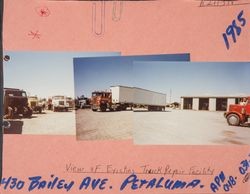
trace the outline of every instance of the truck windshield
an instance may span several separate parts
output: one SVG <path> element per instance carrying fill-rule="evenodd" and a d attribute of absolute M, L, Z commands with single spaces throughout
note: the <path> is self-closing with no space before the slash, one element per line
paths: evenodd
<path fill-rule="evenodd" d="M 8 96 L 14 96 L 27 97 L 26 92 L 22 91 L 9 91 L 7 92 Z"/>
<path fill-rule="evenodd" d="M 37 101 L 39 99 L 36 97 L 29 97 L 29 100 L 33 101 Z"/>
<path fill-rule="evenodd" d="M 64 96 L 57 96 L 53 97 L 53 100 L 63 100 L 64 98 Z"/>
<path fill-rule="evenodd" d="M 98 96 L 105 97 L 106 98 L 110 96 L 110 93 L 103 92 L 101 93 L 102 92 L 96 93 L 97 92 L 93 93 L 92 92 L 92 97 Z"/>
<path fill-rule="evenodd" d="M 108 98 L 110 95 L 110 93 L 103 93 L 103 97 Z"/>
<path fill-rule="evenodd" d="M 93 93 L 92 94 L 93 97 L 98 96 L 102 96 L 102 93 L 95 93 L 97 92 Z"/>

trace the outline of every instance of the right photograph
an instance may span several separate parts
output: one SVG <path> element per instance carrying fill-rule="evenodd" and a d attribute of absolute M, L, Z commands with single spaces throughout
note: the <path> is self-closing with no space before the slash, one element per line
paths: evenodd
<path fill-rule="evenodd" d="M 143 95 L 142 91 L 138 92 L 138 98 L 134 92 L 133 137 L 135 144 L 156 145 L 244 145 L 250 143 L 250 79 L 249 75 L 250 69 L 250 63 L 244 62 L 165 62 L 159 62 L 137 61 L 133 63 L 133 72 L 134 84 L 139 88 L 147 88 L 150 91 L 145 91 Z M 149 103 L 147 107 L 136 103 L 136 99 L 145 100 Z M 150 101 L 155 104 L 159 104 L 161 106 L 150 106 Z M 161 91 L 152 95 L 152 91 Z"/>

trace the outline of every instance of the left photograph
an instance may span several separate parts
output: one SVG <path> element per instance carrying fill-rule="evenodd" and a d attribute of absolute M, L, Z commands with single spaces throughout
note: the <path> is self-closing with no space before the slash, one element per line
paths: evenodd
<path fill-rule="evenodd" d="M 6 51 L 4 54 L 4 80 L 3 107 L 5 127 L 3 132 L 6 134 L 28 134 L 75 135 L 75 107 L 77 101 L 74 96 L 73 60 L 74 57 L 86 57 L 109 56 L 119 56 L 120 52 L 85 52 L 18 52 Z"/>

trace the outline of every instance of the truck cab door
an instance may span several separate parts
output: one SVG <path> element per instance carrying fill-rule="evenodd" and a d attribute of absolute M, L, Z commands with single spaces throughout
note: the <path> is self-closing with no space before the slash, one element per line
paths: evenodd
<path fill-rule="evenodd" d="M 246 115 L 250 116 L 250 102 L 248 102 L 248 103 L 245 107 Z"/>

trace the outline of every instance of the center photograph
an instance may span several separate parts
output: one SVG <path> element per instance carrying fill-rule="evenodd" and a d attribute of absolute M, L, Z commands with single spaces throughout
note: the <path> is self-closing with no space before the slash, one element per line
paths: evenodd
<path fill-rule="evenodd" d="M 189 54 L 163 54 L 161 55 L 129 56 L 109 57 L 81 58 L 74 58 L 74 76 L 76 105 L 76 132 L 77 140 L 124 140 L 133 138 L 134 119 L 133 115 L 133 111 L 165 111 L 166 101 L 166 91 L 155 91 L 150 88 L 144 88 L 138 87 L 134 84 L 135 80 L 135 76 L 133 73 L 133 61 L 189 61 L 190 57 Z"/>

